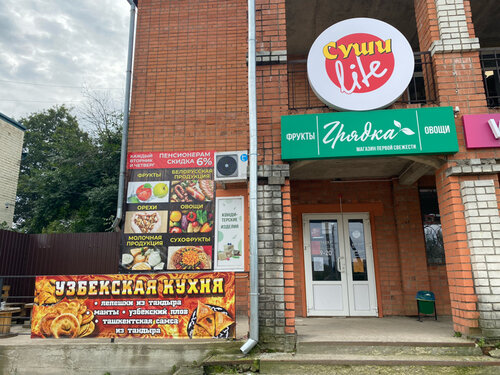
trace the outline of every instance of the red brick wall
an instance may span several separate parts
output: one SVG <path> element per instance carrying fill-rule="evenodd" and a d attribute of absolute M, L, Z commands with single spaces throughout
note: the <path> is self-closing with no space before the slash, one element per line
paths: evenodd
<path fill-rule="evenodd" d="M 209 0 L 196 1 L 192 0 L 163 1 L 159 0 L 141 0 L 138 13 L 133 90 L 130 119 L 129 152 L 172 150 L 214 149 L 218 151 L 248 149 L 248 94 L 246 57 L 247 53 L 247 2 L 240 0 L 217 1 Z M 288 112 L 287 69 L 286 64 L 258 66 L 257 72 L 259 143 L 259 163 L 280 163 L 280 116 Z M 257 51 L 269 51 L 286 50 L 286 29 L 284 1 L 257 0 L 256 24 Z"/>
<path fill-rule="evenodd" d="M 470 259 L 470 250 L 467 243 L 466 226 L 464 214 L 464 208 L 460 194 L 460 177 L 445 177 L 442 171 L 438 174 L 436 182 L 439 200 L 439 204 L 446 257 L 446 263 L 450 295 L 451 306 L 455 330 L 461 332 L 468 333 L 469 329 L 478 327 L 478 321 L 479 315 L 476 309 L 477 298 L 475 294 L 472 277 L 472 271 Z"/>
<path fill-rule="evenodd" d="M 450 303 L 454 320 L 455 330 L 466 333 L 478 326 L 477 298 L 474 290 L 470 259 L 470 250 L 468 246 L 463 205 L 460 194 L 460 181 L 476 177 L 460 177 L 454 176 L 446 177 L 446 169 L 457 164 L 452 160 L 478 158 L 491 158 L 500 156 L 500 149 L 490 149 L 466 150 L 462 118 L 463 114 L 487 113 L 491 111 L 486 107 L 486 101 L 478 52 L 463 52 L 459 53 L 434 54 L 433 61 L 439 106 L 452 106 L 460 110 L 456 117 L 456 127 L 459 145 L 459 150 L 457 154 L 446 157 L 448 161 L 436 174 L 436 179 L 446 257 L 446 264 L 449 287 Z M 415 5 L 420 46 L 422 50 L 428 50 L 434 40 L 439 40 L 439 33 L 436 10 L 434 0 L 415 0 Z M 464 2 L 469 34 L 471 38 L 475 37 L 471 14 L 470 2 L 466 0 Z M 436 275 L 432 274 L 430 283 L 435 285 Z"/>
<path fill-rule="evenodd" d="M 429 279 L 425 250 L 425 243 L 420 208 L 418 189 L 413 186 L 401 186 L 394 180 L 393 184 L 394 196 L 394 211 L 396 222 L 398 244 L 400 255 L 401 278 L 403 289 L 403 301 L 405 314 L 416 314 L 415 294 L 420 290 L 430 290 Z"/>
<path fill-rule="evenodd" d="M 288 99 L 287 68 L 286 64 L 280 64 L 278 65 L 266 65 L 257 67 L 257 92 L 258 154 L 259 164 L 282 164 L 281 157 L 281 116 L 288 114 Z"/>
<path fill-rule="evenodd" d="M 447 272 L 446 265 L 428 265 L 428 271 L 430 282 L 430 290 L 435 293 L 437 314 L 440 315 L 451 315 L 451 307 Z"/>
<path fill-rule="evenodd" d="M 257 90 L 258 154 L 259 164 L 281 164 L 281 116 L 288 113 L 288 99 L 287 64 L 277 64 L 275 65 L 263 65 L 257 66 Z M 286 25 L 285 0 L 256 0 L 256 53 L 267 53 L 279 51 L 286 51 Z"/>
<path fill-rule="evenodd" d="M 249 150 L 248 127 L 247 2 L 243 0 L 227 0 L 223 1 L 207 0 L 141 0 L 138 12 L 133 88 L 130 118 L 128 152 L 213 149 L 217 151 L 236 150 Z M 259 164 L 280 163 L 280 119 L 288 110 L 287 64 L 258 66 L 257 72 Z M 257 52 L 286 50 L 286 28 L 284 0 L 258 0 L 256 16 Z M 294 333 L 294 315 L 293 263 L 291 259 L 291 241 L 289 233 L 285 240 L 285 292 L 287 333 Z M 244 313 L 248 308 L 248 274 L 237 275 L 236 288 L 236 310 Z M 284 187 L 284 226 L 290 228 L 290 190 L 288 182 Z"/>
<path fill-rule="evenodd" d="M 436 8 L 434 0 L 415 0 L 414 2 L 417 30 L 419 38 L 420 51 L 428 51 L 433 41 L 439 39 L 439 31 Z"/>
<path fill-rule="evenodd" d="M 211 0 L 141 0 L 138 12 L 133 89 L 130 119 L 129 152 L 175 150 L 214 149 L 218 151 L 248 149 L 248 99 L 246 58 L 247 52 L 247 15 L 246 2 L 241 0 L 215 1 Z"/>
<path fill-rule="evenodd" d="M 285 185 L 282 188 L 283 222 L 283 262 L 284 290 L 285 314 L 285 333 L 290 334 L 295 333 L 296 297 L 295 289 L 297 285 L 295 281 L 295 276 L 300 270 L 295 267 L 294 254 L 294 250 L 292 224 L 292 212 L 290 188 L 290 182 L 286 181 Z"/>

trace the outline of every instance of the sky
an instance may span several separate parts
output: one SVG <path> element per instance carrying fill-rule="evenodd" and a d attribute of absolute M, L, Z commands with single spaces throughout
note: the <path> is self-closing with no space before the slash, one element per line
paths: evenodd
<path fill-rule="evenodd" d="M 62 104 L 72 107 L 75 115 L 86 100 L 83 94 L 87 90 L 99 95 L 105 95 L 112 98 L 115 106 L 122 109 L 125 83 L 130 4 L 125 0 L 0 0 L 0 113 L 17 120 L 30 114 Z"/>

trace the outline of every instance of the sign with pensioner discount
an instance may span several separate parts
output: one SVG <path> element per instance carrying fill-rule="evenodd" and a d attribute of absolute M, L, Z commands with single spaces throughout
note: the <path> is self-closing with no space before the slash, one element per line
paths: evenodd
<path fill-rule="evenodd" d="M 281 132 L 282 160 L 290 160 L 332 158 L 342 158 L 397 155 L 428 154 L 450 154 L 458 151 L 458 144 L 453 111 L 452 107 L 435 107 L 431 108 L 384 110 L 365 112 L 344 112 L 304 115 L 282 116 L 281 123 Z"/>
<path fill-rule="evenodd" d="M 401 95 L 408 85 L 413 75 L 414 69 L 414 55 L 410 45 L 402 33 L 389 24 L 375 19 L 365 18 L 354 18 L 342 21 L 331 26 L 319 35 L 311 47 L 308 55 L 307 64 L 308 79 L 314 92 L 325 104 L 340 110 L 364 111 L 383 108 L 391 104 Z"/>
<path fill-rule="evenodd" d="M 197 271 L 214 269 L 213 249 L 214 239 L 215 208 L 214 157 L 214 151 L 180 151 L 178 152 L 141 152 L 128 154 L 128 170 L 129 180 L 127 188 L 126 212 L 123 229 L 120 265 L 120 273 L 149 273 L 169 271 Z"/>
<path fill-rule="evenodd" d="M 140 274 L 60 276 L 42 276 L 36 278 L 35 296 L 31 320 L 31 338 L 227 338 L 233 338 L 235 334 L 235 303 L 234 273 L 183 273 L 181 274 Z"/>

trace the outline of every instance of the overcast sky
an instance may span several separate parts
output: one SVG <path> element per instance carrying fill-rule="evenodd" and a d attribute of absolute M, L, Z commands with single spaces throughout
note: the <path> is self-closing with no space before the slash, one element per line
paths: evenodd
<path fill-rule="evenodd" d="M 17 120 L 31 113 L 64 103 L 77 109 L 83 103 L 82 88 L 87 87 L 92 90 L 109 93 L 121 109 L 124 92 L 130 6 L 126 0 L 0 0 L 0 112 Z"/>

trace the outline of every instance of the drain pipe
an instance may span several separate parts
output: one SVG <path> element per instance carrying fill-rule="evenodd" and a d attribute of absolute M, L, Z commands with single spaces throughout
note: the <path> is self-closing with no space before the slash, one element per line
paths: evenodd
<path fill-rule="evenodd" d="M 258 309 L 259 305 L 258 290 L 258 252 L 257 211 L 257 124 L 256 91 L 256 73 L 255 8 L 255 0 L 248 0 L 248 81 L 249 103 L 249 127 L 250 149 L 249 161 L 250 173 L 250 178 L 249 182 L 250 186 L 250 259 L 250 310 L 249 339 L 240 349 L 244 354 L 248 354 L 253 347 L 257 344 L 259 336 L 259 332 Z"/>
<path fill-rule="evenodd" d="M 125 95 L 124 108 L 124 113 L 122 135 L 119 180 L 117 207 L 116 217 L 111 227 L 116 231 L 119 231 L 119 225 L 121 221 L 123 211 L 124 191 L 126 168 L 127 152 L 128 134 L 130 99 L 131 88 L 132 66 L 134 42 L 135 19 L 136 7 L 133 0 L 127 0 L 130 5 L 129 43 L 128 48 Z"/>

